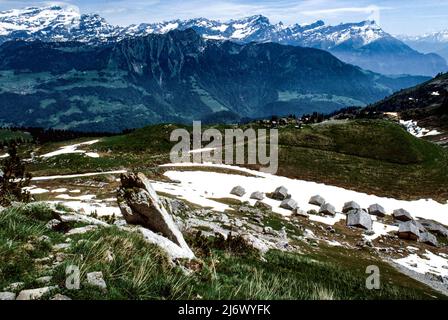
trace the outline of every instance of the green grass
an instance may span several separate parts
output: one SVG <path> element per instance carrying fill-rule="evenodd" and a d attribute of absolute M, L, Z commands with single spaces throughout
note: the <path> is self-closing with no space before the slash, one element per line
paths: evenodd
<path fill-rule="evenodd" d="M 294 129 L 286 129 L 280 133 L 279 168 L 278 174 L 290 177 L 325 183 L 364 192 L 403 199 L 432 198 L 442 201 L 448 199 L 448 151 L 434 144 L 414 137 L 396 124 L 388 121 L 364 120 L 358 120 L 343 123 L 312 125 L 300 130 Z"/>
<path fill-rule="evenodd" d="M 140 234 L 121 230 L 116 227 L 101 228 L 85 234 L 71 236 L 71 245 L 65 252 L 65 261 L 53 269 L 46 269 L 33 260 L 37 258 L 45 258 L 51 254 L 51 245 L 64 242 L 65 235 L 45 228 L 45 222 L 52 218 L 51 210 L 43 204 L 32 204 L 4 210 L 0 214 L 0 270 L 0 288 L 4 287 L 13 282 L 24 281 L 26 288 L 40 287 L 34 279 L 44 275 L 53 275 L 50 285 L 60 285 L 52 294 L 59 292 L 76 299 L 421 299 L 441 296 L 429 288 L 399 273 L 391 267 L 375 258 L 359 256 L 358 251 L 337 248 L 305 253 L 287 253 L 274 250 L 269 251 L 263 260 L 237 236 L 226 240 L 219 238 L 208 238 L 198 235 L 188 235 L 187 240 L 197 255 L 197 260 L 181 262 L 194 271 L 188 275 L 181 271 L 179 267 L 171 264 L 161 249 L 144 241 Z M 365 285 L 365 267 L 374 264 L 380 266 L 382 286 L 380 290 L 366 290 Z M 81 290 L 65 290 L 66 272 L 67 265 L 79 266 L 81 274 Z M 107 284 L 106 292 L 86 284 L 86 273 L 101 271 Z M 50 237 L 48 242 L 40 242 L 35 239 L 43 235 Z"/>
<path fill-rule="evenodd" d="M 47 257 L 51 250 L 51 243 L 39 241 L 38 238 L 44 235 L 49 237 L 55 243 L 62 240 L 62 235 L 51 231 L 45 228 L 45 224 L 52 218 L 51 212 L 47 206 L 40 204 L 30 204 L 17 207 L 12 207 L 0 212 L 0 283 L 0 289 L 13 282 L 21 282 L 30 283 L 41 274 L 42 270 L 34 263 L 34 259 Z"/>
<path fill-rule="evenodd" d="M 27 133 L 19 131 L 15 131 L 7 129 L 0 129 L 0 143 L 6 143 L 12 140 L 22 139 L 24 141 L 31 141 L 32 139 L 31 135 Z"/>

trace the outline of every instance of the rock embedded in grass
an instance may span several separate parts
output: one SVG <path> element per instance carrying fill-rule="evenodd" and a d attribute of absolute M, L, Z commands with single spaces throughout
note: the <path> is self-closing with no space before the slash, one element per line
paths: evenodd
<path fill-rule="evenodd" d="M 373 204 L 369 206 L 368 211 L 370 215 L 374 215 L 380 217 L 385 217 L 386 213 L 385 209 L 380 205 L 378 204 Z"/>
<path fill-rule="evenodd" d="M 53 286 L 49 287 L 44 287 L 35 289 L 21 290 L 16 299 L 17 300 L 37 300 L 41 298 L 45 295 L 58 288 L 57 286 Z"/>
<path fill-rule="evenodd" d="M 2 289 L 6 291 L 11 291 L 16 292 L 24 288 L 25 284 L 24 282 L 15 282 L 10 284 L 4 288 Z"/>
<path fill-rule="evenodd" d="M 250 197 L 252 199 L 259 200 L 263 200 L 264 198 L 264 196 L 262 192 L 256 191 L 252 193 Z"/>
<path fill-rule="evenodd" d="M 410 213 L 407 211 L 403 209 L 398 209 L 393 211 L 393 217 L 397 220 L 402 221 L 404 222 L 413 220 L 413 219 Z"/>
<path fill-rule="evenodd" d="M 156 244 L 163 249 L 173 258 L 180 258 L 193 259 L 194 255 L 172 217 L 166 210 L 150 182 L 143 173 L 127 173 L 120 176 L 121 185 L 117 193 L 117 201 L 121 212 L 127 223 L 140 225 L 144 227 L 138 229 L 143 235 L 146 241 Z"/>
<path fill-rule="evenodd" d="M 262 210 L 267 210 L 271 211 L 272 210 L 272 206 L 261 201 L 257 201 L 254 205 L 254 207 Z"/>
<path fill-rule="evenodd" d="M 413 240 L 415 241 L 419 239 L 420 233 L 417 226 L 412 222 L 414 221 L 408 221 L 400 223 L 399 227 L 398 236 L 401 239 Z"/>
<path fill-rule="evenodd" d="M 54 295 L 50 300 L 72 300 L 71 298 L 65 295 L 64 295 L 57 293 L 59 294 Z"/>
<path fill-rule="evenodd" d="M 49 223 L 46 224 L 46 228 L 50 230 L 54 230 L 58 228 L 57 227 L 61 224 L 61 221 L 57 219 L 53 219 L 47 222 Z"/>
<path fill-rule="evenodd" d="M 348 213 L 348 212 L 353 210 L 357 210 L 361 209 L 359 204 L 354 201 L 349 201 L 344 204 L 342 211 L 344 213 Z"/>
<path fill-rule="evenodd" d="M 52 279 L 52 276 L 42 276 L 44 277 L 37 278 L 36 281 L 38 283 L 46 285 L 50 283 Z"/>
<path fill-rule="evenodd" d="M 96 230 L 99 227 L 96 225 L 87 225 L 87 226 L 76 228 L 70 230 L 65 234 L 68 235 L 76 235 L 88 233 L 88 232 Z"/>
<path fill-rule="evenodd" d="M 319 213 L 326 215 L 335 216 L 336 214 L 335 208 L 332 204 L 328 203 L 326 203 L 322 205 L 319 210 Z"/>
<path fill-rule="evenodd" d="M 319 195 L 316 195 L 311 197 L 308 203 L 314 205 L 320 206 L 320 207 L 325 204 L 325 199 Z"/>
<path fill-rule="evenodd" d="M 240 197 L 244 196 L 246 192 L 244 188 L 240 186 L 235 186 L 230 192 L 230 194 Z"/>
<path fill-rule="evenodd" d="M 347 218 L 346 222 L 347 226 L 349 226 L 361 228 L 367 230 L 371 230 L 372 228 L 372 223 L 373 225 L 372 219 L 369 214 L 365 211 L 360 209 L 354 209 L 347 212 Z"/>
<path fill-rule="evenodd" d="M 97 272 L 93 272 L 87 273 L 87 283 L 92 286 L 97 287 L 103 290 L 106 290 L 107 288 L 106 282 L 105 281 L 103 277 L 103 275 L 101 271 Z"/>

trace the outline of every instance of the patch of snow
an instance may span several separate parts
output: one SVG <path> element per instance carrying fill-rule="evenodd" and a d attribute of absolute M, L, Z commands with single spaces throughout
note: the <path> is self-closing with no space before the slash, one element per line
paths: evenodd
<path fill-rule="evenodd" d="M 90 157 L 94 157 L 95 158 L 100 156 L 96 153 L 86 153 L 86 151 L 77 149 L 81 146 L 88 145 L 96 144 L 95 143 L 99 142 L 99 140 L 92 140 L 86 142 L 70 145 L 64 146 L 57 150 L 43 155 L 40 157 L 47 158 L 48 158 L 64 154 L 81 153 L 85 154 Z"/>
<path fill-rule="evenodd" d="M 416 121 L 410 120 L 400 120 L 400 124 L 404 126 L 408 132 L 416 137 L 420 137 L 419 138 L 427 136 L 437 135 L 442 134 L 436 130 L 431 130 L 419 127 Z"/>
<path fill-rule="evenodd" d="M 0 159 L 1 159 L 9 157 L 9 154 L 7 153 L 2 155 L 1 154 Z"/>
<path fill-rule="evenodd" d="M 409 201 L 371 195 L 342 188 L 318 183 L 288 178 L 239 167 L 221 164 L 170 163 L 162 166 L 171 167 L 201 167 L 222 168 L 239 171 L 253 176 L 245 176 L 238 174 L 232 174 L 204 171 L 179 171 L 172 170 L 165 172 L 165 176 L 174 181 L 181 181 L 178 183 L 154 182 L 154 186 L 157 191 L 163 191 L 170 194 L 181 197 L 193 203 L 208 206 L 217 211 L 222 211 L 230 207 L 209 198 L 231 198 L 246 201 L 253 205 L 256 200 L 250 199 L 250 194 L 255 191 L 265 192 L 271 192 L 278 186 L 285 186 L 292 197 L 298 204 L 301 209 L 307 211 L 311 209 L 318 210 L 317 206 L 308 204 L 310 197 L 319 194 L 340 211 L 346 201 L 356 201 L 363 209 L 372 204 L 377 203 L 383 206 L 387 212 L 391 213 L 396 209 L 402 208 L 410 212 L 414 218 L 418 217 L 437 221 L 448 226 L 448 203 L 442 204 L 430 199 L 424 199 Z M 273 211 L 285 215 L 290 215 L 291 211 L 279 208 L 280 202 L 266 197 L 264 201 L 273 207 Z M 338 214 L 335 218 L 329 217 L 322 217 L 310 215 L 312 219 L 331 224 L 346 217 Z M 393 230 L 391 226 L 386 227 L 376 220 L 373 226 L 375 233 L 383 234 Z M 230 190 L 237 185 L 244 187 L 246 194 L 241 198 L 230 194 Z"/>
<path fill-rule="evenodd" d="M 177 28 L 178 28 L 179 24 L 177 23 L 169 23 L 167 24 L 163 27 L 160 29 L 161 34 L 162 33 L 166 33 Z"/>
<path fill-rule="evenodd" d="M 433 96 L 440 96 L 440 93 L 437 91 L 435 91 L 430 94 Z"/>
<path fill-rule="evenodd" d="M 383 235 L 386 235 L 391 232 L 395 232 L 399 229 L 397 226 L 389 225 L 379 222 L 374 220 L 372 224 L 372 231 L 375 233 L 372 235 L 364 235 L 364 238 L 369 240 L 373 240 Z M 376 217 L 372 217 L 373 220 Z"/>
<path fill-rule="evenodd" d="M 48 180 L 63 179 L 67 179 L 85 177 L 95 176 L 99 175 L 114 174 L 119 174 L 127 172 L 126 170 L 114 170 L 116 171 L 111 171 L 99 172 L 80 174 L 62 175 L 48 176 L 34 177 L 30 180 L 35 181 L 43 181 Z M 70 191 L 73 192 L 75 191 Z"/>
<path fill-rule="evenodd" d="M 89 203 L 81 201 L 47 201 L 47 203 L 52 204 L 62 204 L 67 207 L 79 213 L 88 214 L 95 213 L 99 216 L 110 216 L 114 215 L 119 217 L 121 216 L 121 212 L 119 208 L 114 206 L 109 206 L 103 203 L 97 202 Z"/>
<path fill-rule="evenodd" d="M 48 193 L 49 191 L 49 190 L 41 188 L 38 188 L 34 186 L 29 186 L 31 187 L 24 187 L 23 190 L 27 191 L 31 194 L 39 194 Z"/>
<path fill-rule="evenodd" d="M 72 200 L 91 200 L 95 198 L 97 196 L 93 195 L 83 195 L 75 197 L 70 196 L 70 195 L 65 194 L 61 194 L 56 196 L 57 199 Z"/>
<path fill-rule="evenodd" d="M 448 269 L 445 268 L 448 266 L 448 259 L 427 250 L 423 255 L 426 258 L 423 258 L 416 254 L 412 254 L 404 258 L 398 259 L 393 260 L 394 262 L 403 266 L 408 269 L 421 274 L 425 274 L 428 272 L 447 277 L 448 275 Z"/>
<path fill-rule="evenodd" d="M 60 189 L 55 189 L 50 192 L 54 193 L 62 193 L 67 191 L 67 188 L 58 188 Z"/>
<path fill-rule="evenodd" d="M 336 241 L 332 240 L 333 241 L 327 240 L 325 240 L 328 245 L 335 247 L 342 247 L 344 246 L 340 243 Z"/>

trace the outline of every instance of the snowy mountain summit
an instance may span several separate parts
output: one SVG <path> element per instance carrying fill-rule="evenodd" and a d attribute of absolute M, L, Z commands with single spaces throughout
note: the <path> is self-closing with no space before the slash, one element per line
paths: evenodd
<path fill-rule="evenodd" d="M 282 23 L 272 24 L 266 16 L 258 15 L 223 22 L 201 18 L 185 20 L 175 20 L 157 23 L 145 23 L 123 27 L 110 25 L 106 20 L 96 14 L 81 14 L 77 7 L 69 5 L 54 5 L 43 7 L 33 7 L 22 9 L 16 9 L 0 12 L 0 42 L 17 39 L 37 39 L 45 41 L 66 41 L 75 40 L 85 42 L 118 40 L 131 36 L 142 36 L 154 33 L 165 33 L 174 29 L 186 30 L 184 29 L 192 28 L 206 39 L 229 40 L 240 42 L 278 42 L 284 44 L 308 46 L 329 49 L 348 41 L 355 47 L 363 46 L 382 37 L 391 37 L 372 21 L 357 23 L 341 24 L 337 26 L 326 26 L 323 21 L 318 21 L 312 24 L 306 25 L 295 24 L 287 26 Z"/>
<path fill-rule="evenodd" d="M 329 51 L 341 60 L 379 73 L 390 74 L 407 74 L 432 76 L 448 69 L 445 59 L 435 54 L 423 54 L 411 48 L 385 31 L 373 21 L 364 21 L 356 23 L 345 23 L 334 26 L 327 25 L 321 20 L 305 25 L 299 24 L 285 25 L 281 22 L 271 23 L 266 16 L 256 15 L 224 22 L 202 18 L 138 24 L 123 27 L 111 25 L 98 14 L 81 14 L 78 8 L 70 5 L 53 5 L 42 7 L 33 7 L 0 12 L 0 44 L 12 40 L 39 40 L 47 42 L 60 41 L 78 41 L 93 44 L 119 41 L 125 38 L 143 36 L 151 34 L 164 34 L 174 29 L 185 30 L 191 28 L 205 39 L 214 40 L 228 40 L 240 43 L 259 42 L 275 42 L 280 44 L 318 48 Z"/>

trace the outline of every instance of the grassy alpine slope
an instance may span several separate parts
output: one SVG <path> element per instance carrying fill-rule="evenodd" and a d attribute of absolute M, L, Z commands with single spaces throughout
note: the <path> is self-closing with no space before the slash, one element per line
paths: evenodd
<path fill-rule="evenodd" d="M 448 199 L 448 151 L 429 142 L 413 137 L 396 123 L 384 120 L 353 120 L 351 121 L 335 121 L 305 126 L 300 130 L 293 127 L 284 127 L 279 129 L 279 175 L 329 184 L 363 192 L 403 199 L 432 198 L 441 201 Z M 44 175 L 68 173 L 78 173 L 126 168 L 144 170 L 169 161 L 169 152 L 174 143 L 169 141 L 170 132 L 178 126 L 172 125 L 157 125 L 139 129 L 129 134 L 103 138 L 100 142 L 89 147 L 92 151 L 99 151 L 101 158 L 91 158 L 77 154 L 61 155 L 30 165 L 29 169 L 36 175 Z M 229 127 L 215 126 L 221 130 Z M 51 144 L 43 147 L 51 150 Z"/>
<path fill-rule="evenodd" d="M 427 299 L 444 297 L 429 288 L 403 275 L 378 259 L 364 253 L 354 255 L 351 250 L 331 247 L 314 252 L 309 245 L 304 245 L 302 254 L 288 253 L 272 250 L 267 253 L 264 260 L 237 238 L 226 240 L 215 238 L 207 239 L 198 235 L 187 235 L 187 240 L 199 258 L 188 264 L 191 273 L 185 274 L 179 266 L 172 265 L 160 249 L 144 241 L 138 233 L 120 230 L 115 226 L 103 227 L 87 233 L 68 236 L 62 232 L 50 230 L 44 226 L 52 216 L 52 210 L 43 204 L 36 203 L 6 209 L 0 213 L 0 252 L 5 259 L 0 260 L 0 289 L 16 281 L 24 282 L 23 288 L 43 287 L 36 279 L 45 276 L 53 276 L 48 285 L 60 285 L 50 294 L 61 293 L 77 299 Z M 381 267 L 383 283 L 380 290 L 369 290 L 365 288 L 365 267 L 374 264 Z M 65 268 L 69 265 L 80 266 L 81 278 L 81 290 L 65 290 Z M 102 270 L 108 290 L 90 286 L 84 281 L 86 273 Z M 55 245 L 61 243 L 67 244 L 65 250 Z M 77 222 L 70 227 L 78 227 L 83 225 Z M 47 240 L 39 241 L 43 236 Z"/>

